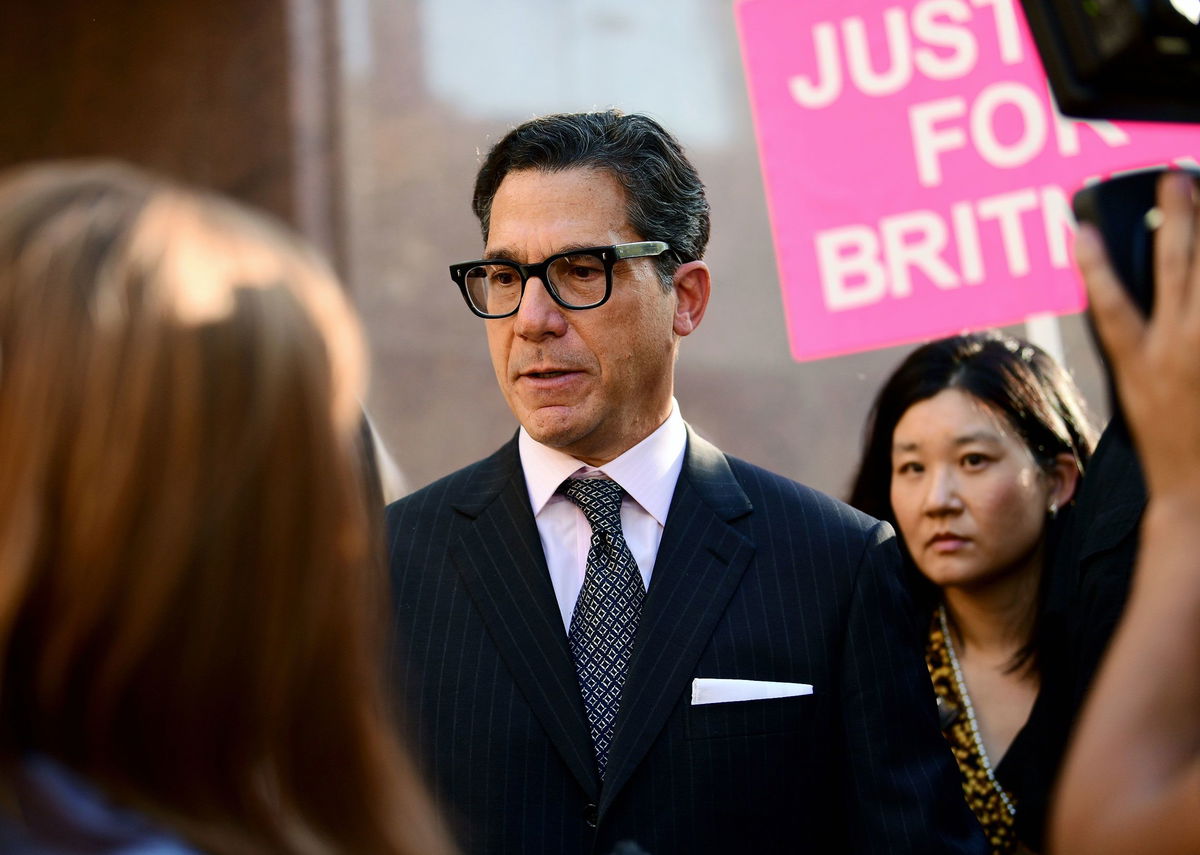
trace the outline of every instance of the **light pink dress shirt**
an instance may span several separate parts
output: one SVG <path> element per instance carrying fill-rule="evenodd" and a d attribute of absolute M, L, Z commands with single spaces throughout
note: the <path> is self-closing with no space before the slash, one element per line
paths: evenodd
<path fill-rule="evenodd" d="M 519 432 L 519 451 L 532 508 L 565 629 L 569 630 L 572 613 L 583 582 L 592 529 L 579 507 L 555 491 L 567 477 L 594 477 L 599 472 L 618 483 L 627 493 L 621 508 L 622 531 L 648 589 L 667 514 L 682 466 L 686 443 L 686 429 L 674 400 L 667 420 L 645 439 L 602 467 L 591 467 L 558 450 L 538 443 L 522 428 Z"/>

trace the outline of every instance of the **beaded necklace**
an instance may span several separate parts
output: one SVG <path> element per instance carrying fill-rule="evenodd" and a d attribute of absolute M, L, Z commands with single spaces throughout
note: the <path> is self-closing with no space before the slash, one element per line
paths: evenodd
<path fill-rule="evenodd" d="M 982 767 L 988 779 L 994 787 L 1010 817 L 1015 817 L 1016 810 L 1008 794 L 996 779 L 991 762 L 980 735 L 973 706 L 957 656 L 949 629 L 944 605 L 938 607 L 938 616 L 953 674 L 968 722 L 973 741 L 979 756 Z"/>

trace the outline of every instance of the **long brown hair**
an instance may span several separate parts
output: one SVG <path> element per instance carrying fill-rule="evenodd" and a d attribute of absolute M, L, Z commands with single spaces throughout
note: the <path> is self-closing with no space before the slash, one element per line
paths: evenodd
<path fill-rule="evenodd" d="M 356 443 L 364 359 L 359 328 L 333 276 L 318 258 L 284 229 L 232 203 L 109 162 L 30 166 L 0 178 L 0 726 L 9 765 L 29 751 L 50 755 L 121 802 L 145 811 L 213 853 L 280 852 L 441 853 L 449 848 L 428 796 L 396 740 L 380 664 L 386 595 L 370 542 Z"/>

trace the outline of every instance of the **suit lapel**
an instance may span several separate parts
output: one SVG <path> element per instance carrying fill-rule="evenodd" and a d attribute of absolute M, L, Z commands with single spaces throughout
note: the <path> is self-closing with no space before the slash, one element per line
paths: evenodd
<path fill-rule="evenodd" d="M 454 507 L 467 520 L 458 539 L 451 544 L 451 554 L 466 587 L 478 609 L 499 652 L 522 693 L 562 757 L 585 791 L 594 799 L 599 789 L 590 738 L 574 669 L 519 462 L 515 439 L 493 456 Z"/>
<path fill-rule="evenodd" d="M 687 451 L 658 552 L 638 632 L 636 647 L 622 696 L 620 715 L 610 755 L 599 809 L 602 814 L 645 755 L 690 682 L 696 664 L 753 554 L 756 547 L 729 523 L 753 511 L 752 505 L 733 475 L 723 453 L 688 429 Z"/>

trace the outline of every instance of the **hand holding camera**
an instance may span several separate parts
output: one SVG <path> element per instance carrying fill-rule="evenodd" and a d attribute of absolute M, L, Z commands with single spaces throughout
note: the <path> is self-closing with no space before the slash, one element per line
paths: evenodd
<path fill-rule="evenodd" d="M 1050 848 L 1061 855 L 1113 855 L 1152 848 L 1158 854 L 1198 852 L 1200 832 L 1193 801 L 1200 781 L 1200 679 L 1200 564 L 1200 375 L 1200 217 L 1195 180 L 1185 173 L 1169 172 L 1159 180 L 1153 257 L 1154 307 L 1149 317 L 1138 309 L 1109 260 L 1099 231 L 1089 223 L 1080 226 L 1076 258 L 1088 287 L 1095 329 L 1106 351 L 1127 423 L 1139 453 L 1150 496 L 1141 525 L 1141 544 L 1126 610 L 1083 712 L 1060 780 Z"/>
<path fill-rule="evenodd" d="M 1197 186 L 1192 176 L 1182 172 L 1167 172 L 1159 179 L 1155 219 L 1162 219 L 1154 237 L 1153 275 L 1156 305 L 1148 318 L 1134 302 L 1110 261 L 1098 230 L 1089 224 L 1081 224 L 1077 245 L 1077 261 L 1088 287 L 1094 325 L 1108 355 L 1122 407 L 1141 457 L 1151 494 L 1158 500 L 1191 498 L 1200 503 L 1200 213 L 1197 209 Z"/>

